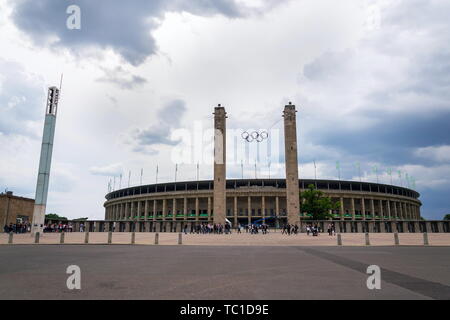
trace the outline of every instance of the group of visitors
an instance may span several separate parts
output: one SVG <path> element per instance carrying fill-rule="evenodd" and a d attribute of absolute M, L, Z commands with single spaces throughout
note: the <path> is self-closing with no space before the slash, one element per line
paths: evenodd
<path fill-rule="evenodd" d="M 63 232 L 71 232 L 73 231 L 73 227 L 71 223 L 66 224 L 60 223 L 52 223 L 50 224 L 46 224 L 44 227 L 44 233 Z"/>
<path fill-rule="evenodd" d="M 201 223 L 203 224 L 193 225 L 193 223 L 190 227 L 190 233 L 193 234 L 231 234 L 231 225 L 226 223 L 227 224 L 221 225 L 223 224 Z M 188 225 L 184 225 L 184 233 L 187 234 L 188 232 Z"/>
<path fill-rule="evenodd" d="M 299 229 L 298 225 L 288 224 L 284 225 L 283 225 L 281 234 L 285 234 L 289 235 L 294 234 L 298 234 L 299 230 Z"/>
<path fill-rule="evenodd" d="M 249 224 L 245 226 L 246 232 L 247 233 L 254 234 L 258 234 L 260 230 L 262 234 L 267 234 L 268 232 L 268 225 L 266 224 L 256 225 L 258 224 Z M 241 233 L 240 228 L 241 230 L 241 226 L 239 224 L 238 229 L 238 233 Z"/>
<path fill-rule="evenodd" d="M 308 224 L 306 227 L 306 232 L 308 237 L 311 233 L 312 236 L 318 236 L 320 232 L 321 231 L 319 226 L 317 224 L 311 225 L 313 224 Z"/>
<path fill-rule="evenodd" d="M 4 227 L 4 231 L 5 233 L 9 233 L 12 232 L 17 234 L 20 233 L 26 233 L 31 231 L 31 227 L 30 223 L 26 222 L 24 223 L 18 223 L 14 224 L 10 223 L 9 225 L 5 224 Z"/>
<path fill-rule="evenodd" d="M 330 223 L 332 224 L 328 224 L 327 231 L 330 237 L 331 236 L 335 236 L 336 234 L 336 228 L 334 224 L 335 223 Z"/>

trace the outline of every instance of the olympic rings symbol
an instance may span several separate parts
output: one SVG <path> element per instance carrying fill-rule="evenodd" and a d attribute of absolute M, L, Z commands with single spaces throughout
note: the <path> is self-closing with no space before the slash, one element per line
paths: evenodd
<path fill-rule="evenodd" d="M 250 133 L 246 131 L 241 134 L 241 137 L 248 142 L 254 142 L 252 141 L 261 142 L 267 139 L 269 135 L 267 131 L 262 131 L 260 132 L 254 131 Z"/>

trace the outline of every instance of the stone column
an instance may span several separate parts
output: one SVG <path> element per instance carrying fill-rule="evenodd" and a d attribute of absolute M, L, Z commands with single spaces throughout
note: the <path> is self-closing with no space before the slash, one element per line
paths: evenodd
<path fill-rule="evenodd" d="M 163 219 L 165 219 L 166 215 L 167 201 L 166 199 L 163 199 L 163 203 L 162 208 Z"/>
<path fill-rule="evenodd" d="M 148 219 L 148 204 L 149 200 L 145 200 L 144 211 L 144 220 L 147 221 Z"/>
<path fill-rule="evenodd" d="M 177 207 L 177 203 L 176 198 L 173 198 L 172 201 L 173 205 L 172 203 L 172 207 L 173 209 L 172 208 L 173 213 L 172 220 L 176 220 Z"/>
<path fill-rule="evenodd" d="M 387 212 L 389 220 L 391 220 L 392 217 L 391 216 L 390 200 L 387 200 Z"/>
<path fill-rule="evenodd" d="M 198 222 L 199 218 L 199 199 L 197 196 L 195 199 L 195 211 L 196 219 Z"/>
<path fill-rule="evenodd" d="M 153 201 L 153 221 L 157 220 L 156 219 L 157 211 L 157 201 L 155 198 Z"/>
<path fill-rule="evenodd" d="M 186 197 L 184 197 L 183 204 L 183 214 L 185 219 L 187 218 L 188 214 L 188 204 L 187 206 L 188 201 Z"/>
<path fill-rule="evenodd" d="M 140 199 L 137 203 L 137 211 L 136 215 L 138 220 L 142 219 L 141 218 L 141 201 Z"/>
<path fill-rule="evenodd" d="M 252 197 L 248 196 L 248 224 L 251 224 L 251 218 L 252 214 L 251 209 L 251 198 Z"/>
<path fill-rule="evenodd" d="M 237 197 L 236 195 L 234 198 L 234 225 L 237 226 L 238 222 L 238 217 L 237 219 L 238 213 L 238 207 L 237 202 L 238 204 Z"/>
<path fill-rule="evenodd" d="M 375 218 L 375 210 L 374 203 L 374 199 L 372 199 L 374 198 L 370 199 L 371 210 L 372 220 L 376 219 Z"/>
<path fill-rule="evenodd" d="M 361 213 L 364 221 L 365 219 L 366 221 L 366 213 L 365 202 L 365 198 L 361 198 Z"/>
<path fill-rule="evenodd" d="M 297 151 L 297 141 L 296 118 L 296 113 L 295 106 L 290 103 L 285 106 L 283 115 L 284 119 L 285 147 L 285 158 L 286 180 L 287 213 L 288 224 L 299 224 L 300 220 L 299 213 L 300 213 L 299 192 L 298 158 Z"/>
<path fill-rule="evenodd" d="M 400 219 L 404 219 L 405 217 L 404 218 L 403 206 L 403 202 L 400 201 L 398 204 L 399 204 L 400 214 Z"/>
<path fill-rule="evenodd" d="M 396 201 L 393 201 L 394 211 L 395 220 L 399 219 L 398 218 L 397 203 Z"/>
<path fill-rule="evenodd" d="M 263 195 L 261 198 L 261 206 L 263 223 L 265 223 L 265 198 Z"/>
<path fill-rule="evenodd" d="M 350 213 L 352 216 L 352 220 L 355 220 L 355 202 L 353 196 L 351 199 L 351 204 Z"/>
<path fill-rule="evenodd" d="M 279 198 L 277 195 L 275 198 L 275 215 L 278 217 L 280 215 L 279 210 Z"/>
<path fill-rule="evenodd" d="M 341 220 L 344 220 L 344 215 L 345 214 L 344 207 L 344 198 L 342 197 L 340 197 L 340 210 Z"/>
<path fill-rule="evenodd" d="M 213 203 L 214 208 L 213 211 L 213 222 L 216 223 L 225 224 L 226 214 L 226 117 L 225 108 L 220 106 L 220 103 L 219 106 L 215 108 L 214 117 L 214 127 L 215 131 L 214 138 L 214 190 L 213 194 L 214 198 Z"/>
<path fill-rule="evenodd" d="M 382 221 L 383 220 L 384 220 L 383 202 L 383 201 L 381 198 L 379 201 L 379 213 Z"/>

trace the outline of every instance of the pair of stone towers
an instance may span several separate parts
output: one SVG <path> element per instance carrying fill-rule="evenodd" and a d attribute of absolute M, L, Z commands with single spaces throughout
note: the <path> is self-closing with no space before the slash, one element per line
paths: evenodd
<path fill-rule="evenodd" d="M 283 114 L 284 120 L 285 148 L 286 189 L 287 209 L 287 218 L 288 224 L 298 224 L 300 221 L 300 207 L 299 194 L 298 171 L 298 163 L 296 125 L 296 111 L 295 106 L 290 103 L 285 106 Z M 214 223 L 224 224 L 226 220 L 226 117 L 225 108 L 220 105 L 215 108 L 214 117 L 214 127 L 215 131 L 214 142 L 214 176 L 213 211 L 213 219 Z"/>

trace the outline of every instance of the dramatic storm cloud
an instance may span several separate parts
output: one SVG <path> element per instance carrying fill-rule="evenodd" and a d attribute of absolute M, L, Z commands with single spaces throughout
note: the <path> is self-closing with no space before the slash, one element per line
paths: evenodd
<path fill-rule="evenodd" d="M 188 12 L 196 15 L 209 16 L 216 14 L 221 14 L 230 17 L 239 17 L 247 12 L 248 8 L 239 6 L 232 0 L 177 0 L 173 1 L 161 0 L 140 0 L 124 1 L 98 0 L 94 1 L 88 0 L 64 1 L 44 0 L 36 1 L 30 0 L 10 1 L 14 7 L 13 20 L 18 27 L 30 36 L 35 44 L 45 46 L 50 45 L 55 48 L 67 48 L 79 55 L 91 47 L 97 47 L 103 49 L 112 49 L 130 63 L 134 65 L 142 64 L 147 57 L 157 52 L 157 45 L 151 31 L 156 29 L 167 12 Z M 74 32 L 66 27 L 66 8 L 74 3 L 81 8 L 82 21 L 81 30 Z"/>

